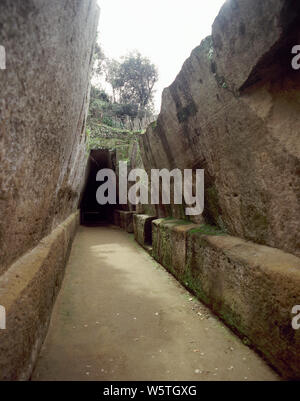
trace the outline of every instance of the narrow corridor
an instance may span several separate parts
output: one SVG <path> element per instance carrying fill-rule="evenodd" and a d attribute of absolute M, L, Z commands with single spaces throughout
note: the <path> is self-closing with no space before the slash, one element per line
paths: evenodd
<path fill-rule="evenodd" d="M 81 226 L 74 241 L 63 285 L 55 306 L 49 331 L 33 374 L 32 380 L 168 380 L 279 380 L 278 376 L 257 354 L 246 346 L 203 305 L 194 298 L 141 248 L 135 243 L 133 237 L 116 227 L 85 227 Z"/>

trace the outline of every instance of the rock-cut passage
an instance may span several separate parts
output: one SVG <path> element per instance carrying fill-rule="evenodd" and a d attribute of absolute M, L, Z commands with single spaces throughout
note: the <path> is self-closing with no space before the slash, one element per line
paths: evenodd
<path fill-rule="evenodd" d="M 113 169 L 111 154 L 108 150 L 104 149 L 102 150 L 91 150 L 88 162 L 86 177 L 86 181 L 80 202 L 81 218 L 81 223 L 85 225 L 98 225 L 109 221 L 112 219 L 114 207 L 110 204 L 104 205 L 99 205 L 96 198 L 96 194 L 99 184 L 97 181 L 97 172 L 103 169 Z"/>
<path fill-rule="evenodd" d="M 279 380 L 275 372 L 254 352 L 245 345 L 234 335 L 204 306 L 195 299 L 171 276 L 134 242 L 133 237 L 117 228 L 111 227 L 80 227 L 75 239 L 62 288 L 55 306 L 49 331 L 32 378 L 34 380 L 235 380 Z"/>

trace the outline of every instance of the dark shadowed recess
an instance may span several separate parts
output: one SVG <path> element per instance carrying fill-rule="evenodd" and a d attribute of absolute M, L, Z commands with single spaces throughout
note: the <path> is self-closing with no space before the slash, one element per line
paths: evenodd
<path fill-rule="evenodd" d="M 112 223 L 113 215 L 114 205 L 99 205 L 96 198 L 96 191 L 103 182 L 97 182 L 96 177 L 99 170 L 104 169 L 113 169 L 111 153 L 107 148 L 103 150 L 91 150 L 88 162 L 85 185 L 84 187 L 80 204 L 81 220 L 81 225 L 90 225 L 94 226 Z"/>

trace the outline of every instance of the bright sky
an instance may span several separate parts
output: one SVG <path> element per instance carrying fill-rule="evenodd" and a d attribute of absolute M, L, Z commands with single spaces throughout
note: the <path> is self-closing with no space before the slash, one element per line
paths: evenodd
<path fill-rule="evenodd" d="M 107 57 L 118 59 L 129 51 L 134 50 L 139 50 L 141 54 L 148 57 L 158 67 L 159 75 L 159 81 L 156 87 L 155 104 L 158 112 L 160 107 L 162 90 L 173 82 L 176 76 L 193 49 L 200 44 L 201 40 L 211 33 L 211 26 L 225 0 L 106 0 L 97 0 L 101 10 L 99 28 L 99 41 Z"/>

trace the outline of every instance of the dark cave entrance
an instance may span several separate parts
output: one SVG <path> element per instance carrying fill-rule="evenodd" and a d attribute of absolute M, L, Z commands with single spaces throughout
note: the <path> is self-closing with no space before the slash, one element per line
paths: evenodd
<path fill-rule="evenodd" d="M 101 183 L 96 181 L 96 177 L 99 170 L 104 169 L 111 169 L 115 170 L 114 159 L 115 154 L 107 149 L 100 150 L 91 150 L 87 166 L 85 184 L 82 194 L 80 205 L 81 225 L 102 225 L 111 223 L 113 220 L 114 205 L 99 205 L 96 199 L 96 193 Z"/>

